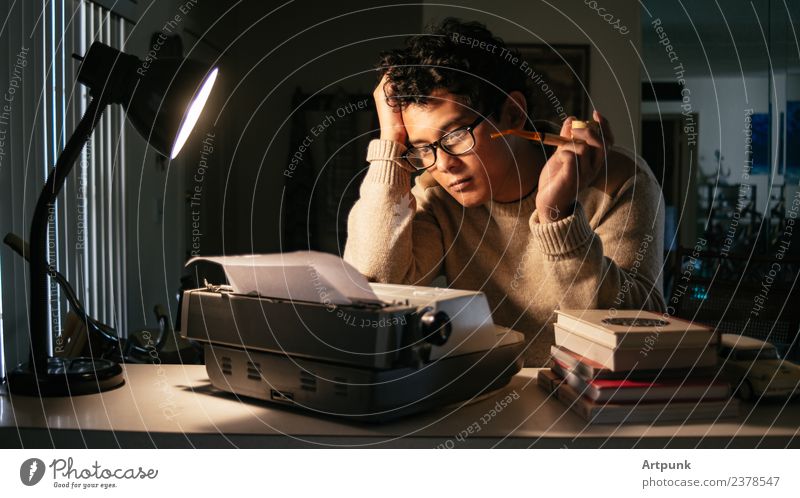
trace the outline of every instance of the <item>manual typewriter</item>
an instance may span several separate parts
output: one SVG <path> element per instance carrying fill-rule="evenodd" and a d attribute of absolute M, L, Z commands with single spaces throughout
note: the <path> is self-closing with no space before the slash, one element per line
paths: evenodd
<path fill-rule="evenodd" d="M 212 385 L 221 390 L 320 414 L 347 417 L 353 420 L 379 422 L 454 403 L 469 401 L 480 394 L 502 387 L 521 369 L 525 341 L 521 333 L 494 324 L 486 297 L 482 292 L 415 286 L 370 283 L 338 257 L 321 253 L 303 253 L 306 261 L 295 259 L 267 270 L 257 267 L 262 280 L 273 287 L 255 290 L 257 277 L 241 264 L 237 276 L 229 259 L 215 258 L 225 269 L 229 280 L 249 281 L 244 286 L 211 285 L 183 292 L 181 308 L 181 336 L 204 344 L 206 368 Z M 310 279 L 319 258 L 330 263 L 332 257 L 348 271 L 345 287 L 354 283 L 363 290 L 354 298 L 333 281 L 336 277 Z"/>

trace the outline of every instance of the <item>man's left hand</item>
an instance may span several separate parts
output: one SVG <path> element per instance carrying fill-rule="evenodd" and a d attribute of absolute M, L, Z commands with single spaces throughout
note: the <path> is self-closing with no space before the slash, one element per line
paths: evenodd
<path fill-rule="evenodd" d="M 595 110 L 593 114 L 595 122 L 589 122 L 585 128 L 572 128 L 574 117 L 567 118 L 562 126 L 560 136 L 574 141 L 568 144 L 560 146 L 548 160 L 540 173 L 536 205 L 540 220 L 544 222 L 554 222 L 569 216 L 576 201 L 578 193 L 593 182 L 606 163 L 607 151 L 613 144 L 613 138 L 608 121 Z"/>

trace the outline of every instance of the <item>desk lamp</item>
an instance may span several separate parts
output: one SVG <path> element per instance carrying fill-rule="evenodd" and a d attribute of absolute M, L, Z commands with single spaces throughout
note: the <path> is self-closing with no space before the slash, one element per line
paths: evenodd
<path fill-rule="evenodd" d="M 120 386 L 124 381 L 120 364 L 110 360 L 97 358 L 73 358 L 51 357 L 48 353 L 48 275 L 56 271 L 47 262 L 47 233 L 49 214 L 68 175 L 106 107 L 113 104 L 122 105 L 131 124 L 157 152 L 174 159 L 187 140 L 198 119 L 216 80 L 218 68 L 209 69 L 196 62 L 175 58 L 139 59 L 95 41 L 84 58 L 76 57 L 81 62 L 77 80 L 90 89 L 91 102 L 49 175 L 35 207 L 30 232 L 30 300 L 29 311 L 30 353 L 28 362 L 20 364 L 8 374 L 8 386 L 11 393 L 38 396 L 65 396 L 97 393 Z"/>

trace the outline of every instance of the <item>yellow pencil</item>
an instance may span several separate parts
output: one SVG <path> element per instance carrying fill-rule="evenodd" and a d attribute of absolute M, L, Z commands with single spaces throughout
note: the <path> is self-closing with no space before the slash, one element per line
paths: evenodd
<path fill-rule="evenodd" d="M 529 140 L 541 142 L 547 145 L 558 146 L 566 145 L 572 143 L 583 143 L 583 141 L 578 139 L 568 139 L 561 136 L 548 133 L 536 132 L 514 129 L 501 130 L 503 131 L 495 132 L 490 134 L 491 138 L 497 138 L 506 135 L 513 135 Z"/>

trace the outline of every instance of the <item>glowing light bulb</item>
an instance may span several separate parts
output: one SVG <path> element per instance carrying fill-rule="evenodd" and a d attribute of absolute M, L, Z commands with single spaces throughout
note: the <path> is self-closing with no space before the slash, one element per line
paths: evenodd
<path fill-rule="evenodd" d="M 182 122 L 170 155 L 171 160 L 175 158 L 182 148 L 196 124 L 208 98 L 217 76 L 218 68 L 214 68 L 203 83 L 198 93 L 191 103 L 187 112 Z"/>

